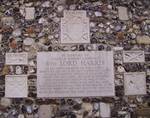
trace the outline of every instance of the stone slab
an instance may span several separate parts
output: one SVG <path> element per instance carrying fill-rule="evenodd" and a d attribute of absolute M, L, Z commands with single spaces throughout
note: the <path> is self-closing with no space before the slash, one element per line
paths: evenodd
<path fill-rule="evenodd" d="M 33 20 L 35 17 L 35 8 L 33 7 L 29 7 L 25 8 L 25 19 L 28 20 Z"/>
<path fill-rule="evenodd" d="M 124 83 L 125 95 L 142 95 L 146 94 L 146 76 L 145 72 L 132 72 L 128 73 L 124 73 Z"/>
<path fill-rule="evenodd" d="M 20 98 L 27 97 L 28 91 L 27 80 L 27 76 L 25 75 L 6 75 L 5 80 L 5 97 L 12 98 Z"/>
<path fill-rule="evenodd" d="M 28 63 L 28 53 L 24 52 L 20 53 L 6 53 L 6 63 L 5 61 L 6 65 L 27 65 Z"/>
<path fill-rule="evenodd" d="M 37 55 L 37 96 L 40 97 L 79 97 L 92 96 L 90 97 L 99 96 L 113 96 L 115 95 L 114 84 L 114 77 L 113 56 L 113 52 L 111 51 L 83 51 L 79 52 L 39 52 Z"/>
<path fill-rule="evenodd" d="M 132 62 L 130 63 L 137 62 L 138 63 L 145 62 L 145 56 L 144 51 L 139 51 L 141 50 L 137 51 L 123 51 L 123 60 L 125 63 L 129 63 Z"/>
<path fill-rule="evenodd" d="M 86 17 L 86 12 L 84 11 L 65 11 L 64 14 L 64 18 L 61 18 L 61 43 L 90 43 L 90 35 L 89 30 L 90 32 L 89 25 L 89 19 L 90 18 Z"/>
<path fill-rule="evenodd" d="M 122 20 L 129 20 L 128 11 L 127 13 L 127 8 L 125 7 L 119 6 L 118 9 L 119 19 Z"/>

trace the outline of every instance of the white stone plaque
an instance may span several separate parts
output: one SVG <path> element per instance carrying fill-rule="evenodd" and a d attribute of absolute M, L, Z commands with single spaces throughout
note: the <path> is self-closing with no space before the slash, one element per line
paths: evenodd
<path fill-rule="evenodd" d="M 115 95 L 114 84 L 114 77 L 113 56 L 113 52 L 111 51 L 82 51 L 80 52 L 48 52 L 50 53 L 44 52 L 39 52 L 37 55 L 37 96 L 40 97 L 76 97 L 95 96 L 113 96 Z"/>
<path fill-rule="evenodd" d="M 128 62 L 126 63 L 133 62 L 140 62 L 138 63 L 142 62 L 145 62 L 145 56 L 144 51 L 123 51 L 123 58 L 124 62 Z"/>
<path fill-rule="evenodd" d="M 28 53 L 24 52 L 22 53 L 6 53 L 6 64 L 9 65 L 27 65 L 28 63 Z"/>
<path fill-rule="evenodd" d="M 110 118 L 111 117 L 111 113 L 110 104 L 109 103 L 105 103 L 101 102 L 100 105 L 100 114 L 102 118 Z"/>
<path fill-rule="evenodd" d="M 52 116 L 52 110 L 53 110 L 51 106 L 49 105 L 40 105 L 38 112 L 39 118 L 51 118 Z"/>
<path fill-rule="evenodd" d="M 5 97 L 12 98 L 20 98 L 27 97 L 28 91 L 27 80 L 27 76 L 25 75 L 6 75 L 5 80 Z"/>
<path fill-rule="evenodd" d="M 118 9 L 119 19 L 122 20 L 129 20 L 128 12 L 126 7 L 119 6 Z"/>
<path fill-rule="evenodd" d="M 132 72 L 128 73 L 124 73 L 124 83 L 125 95 L 139 95 L 146 94 L 146 77 L 145 72 Z"/>
<path fill-rule="evenodd" d="M 90 43 L 89 24 L 89 19 L 90 18 L 86 17 L 86 11 L 81 11 L 83 10 L 79 11 L 78 10 L 76 11 L 64 11 L 64 18 L 61 19 L 61 43 Z"/>
<path fill-rule="evenodd" d="M 35 8 L 33 7 L 29 7 L 25 8 L 25 19 L 28 20 L 33 20 L 35 17 Z"/>

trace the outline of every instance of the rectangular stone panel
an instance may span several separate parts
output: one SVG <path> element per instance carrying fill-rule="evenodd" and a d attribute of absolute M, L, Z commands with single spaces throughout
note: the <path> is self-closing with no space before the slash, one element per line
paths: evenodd
<path fill-rule="evenodd" d="M 64 18 L 61 18 L 61 43 L 90 43 L 90 35 L 89 30 L 90 32 L 89 25 L 89 19 L 90 18 L 86 17 L 86 11 L 79 10 L 75 11 L 70 10 L 68 11 L 64 11 Z"/>
<path fill-rule="evenodd" d="M 105 103 L 101 102 L 100 105 L 100 114 L 102 118 L 110 118 L 111 117 L 111 113 L 110 104 L 109 103 Z"/>
<path fill-rule="evenodd" d="M 118 15 L 120 20 L 129 20 L 128 11 L 126 7 L 119 6 L 118 9 Z"/>
<path fill-rule="evenodd" d="M 28 20 L 33 20 L 35 17 L 35 8 L 33 7 L 29 7 L 25 8 L 25 19 Z"/>
<path fill-rule="evenodd" d="M 128 73 L 124 73 L 124 83 L 125 95 L 142 95 L 146 94 L 146 76 L 145 72 L 130 72 Z"/>
<path fill-rule="evenodd" d="M 39 108 L 38 112 L 39 118 L 51 118 L 52 116 L 52 107 L 49 105 L 40 105 Z"/>
<path fill-rule="evenodd" d="M 28 53 L 24 52 L 20 53 L 6 53 L 6 64 L 9 65 L 27 65 L 28 63 Z"/>
<path fill-rule="evenodd" d="M 6 75 L 5 80 L 5 97 L 14 98 L 20 98 L 27 97 L 28 91 L 27 79 L 27 75 Z"/>
<path fill-rule="evenodd" d="M 145 62 L 145 56 L 144 51 L 138 50 L 136 51 L 123 51 L 123 61 L 126 63 L 130 63 L 137 62 L 138 63 Z"/>
<path fill-rule="evenodd" d="M 69 52 L 39 52 L 37 55 L 37 96 L 40 97 L 81 97 L 92 96 L 90 97 L 99 96 L 113 96 L 115 95 L 114 84 L 114 77 L 113 56 L 113 52 L 111 51 L 94 51 L 86 52 L 88 51 L 75 52 L 71 52 L 67 51 Z"/>

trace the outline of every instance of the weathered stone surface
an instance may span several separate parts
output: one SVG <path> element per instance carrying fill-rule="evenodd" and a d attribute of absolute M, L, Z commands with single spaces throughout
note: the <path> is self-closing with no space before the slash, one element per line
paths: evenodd
<path fill-rule="evenodd" d="M 98 52 L 94 51 L 86 52 L 82 51 L 80 52 L 62 52 L 38 53 L 37 58 L 37 93 L 38 97 L 76 97 L 97 96 L 114 96 L 115 94 L 114 87 L 114 83 L 113 76 L 114 78 L 113 65 L 113 52 L 111 51 L 104 51 Z M 42 58 L 45 57 L 44 59 Z"/>
<path fill-rule="evenodd" d="M 128 117 L 136 118 L 141 116 L 149 118 L 150 115 L 148 110 L 150 105 L 149 101 L 150 87 L 150 33 L 149 31 L 150 27 L 149 0 L 12 0 L 0 0 L 0 97 L 1 101 L 0 106 L 0 118 L 25 118 L 23 117 L 32 118 L 38 118 L 38 111 L 41 105 L 50 105 L 52 109 L 51 117 L 64 118 L 99 118 L 101 115 L 101 110 L 105 110 L 105 104 L 100 108 L 99 102 L 104 102 L 104 104 L 111 103 L 111 118 L 124 118 Z M 65 52 L 70 51 L 74 52 L 91 51 L 103 51 L 106 50 L 113 50 L 114 54 L 114 70 L 115 88 L 116 96 L 110 97 L 100 96 L 102 97 L 70 98 L 71 99 L 63 98 L 37 98 L 37 52 Z M 6 86 L 5 85 L 5 78 L 8 74 L 13 75 L 28 74 L 28 98 L 21 99 L 19 98 L 8 99 L 4 98 Z M 133 83 L 132 90 L 136 84 L 138 87 L 136 91 L 141 89 L 143 84 L 139 78 L 139 72 L 146 72 L 146 95 L 138 95 L 134 94 L 125 96 L 124 93 L 124 72 L 137 72 L 136 83 L 134 80 Z M 65 19 L 67 26 L 72 30 L 67 33 L 74 37 L 74 40 L 63 42 L 61 39 L 61 19 Z M 6 65 L 5 55 L 8 53 L 21 53 L 26 51 L 28 54 L 28 63 L 24 64 L 17 63 L 18 59 L 22 59 L 22 55 L 18 56 L 14 54 L 9 57 L 10 61 L 13 57 L 12 65 Z M 140 51 L 143 50 L 142 58 L 137 55 L 131 55 L 128 53 L 131 58 L 124 61 L 124 51 Z M 86 37 L 81 37 L 81 35 L 89 30 L 89 35 Z M 65 85 L 69 81 L 63 81 L 60 85 Z M 77 76 L 80 74 L 75 74 L 70 77 Z M 42 56 L 42 61 L 47 57 Z M 20 84 L 16 83 L 16 88 Z M 88 36 L 91 37 L 85 41 Z M 56 76 L 60 75 L 58 71 Z M 74 82 L 72 88 L 76 85 Z M 91 56 L 86 59 L 90 60 Z M 50 62 L 54 60 L 50 58 Z M 87 83 L 83 85 L 89 86 Z M 102 55 L 99 59 L 100 59 L 104 56 Z M 80 81 L 78 77 L 76 80 Z M 92 80 L 90 84 L 94 83 Z M 91 79 L 94 80 L 95 76 Z M 131 83 L 126 86 L 132 85 Z M 143 59 L 145 54 L 145 60 Z M 89 28 L 88 26 L 89 21 Z"/>
<path fill-rule="evenodd" d="M 61 19 L 61 43 L 90 43 L 89 25 L 89 20 L 86 16 L 86 11 L 64 11 L 64 18 Z"/>

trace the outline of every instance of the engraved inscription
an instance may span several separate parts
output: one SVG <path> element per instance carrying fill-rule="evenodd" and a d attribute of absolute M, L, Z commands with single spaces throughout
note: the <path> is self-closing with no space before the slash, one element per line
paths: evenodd
<path fill-rule="evenodd" d="M 114 96 L 114 85 L 113 58 L 113 53 L 111 52 L 104 52 L 106 51 L 98 52 L 91 51 L 93 52 L 88 52 L 84 51 L 86 52 L 57 52 L 43 53 L 45 52 L 38 53 L 37 58 L 37 64 L 38 68 L 37 72 L 38 76 L 37 81 L 37 93 L 38 97 L 69 97 L 100 96 Z"/>

